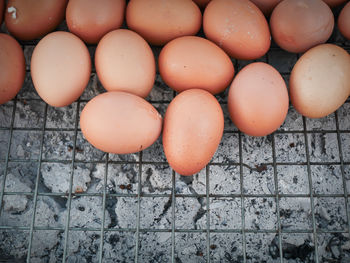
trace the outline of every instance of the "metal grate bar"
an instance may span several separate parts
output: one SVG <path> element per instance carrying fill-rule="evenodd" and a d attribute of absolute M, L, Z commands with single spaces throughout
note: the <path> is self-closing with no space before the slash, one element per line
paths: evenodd
<path fill-rule="evenodd" d="M 276 210 L 277 220 L 278 234 L 279 252 L 280 262 L 283 263 L 283 253 L 281 229 L 280 207 L 279 203 L 280 197 L 278 185 L 277 167 L 276 162 L 277 164 L 276 158 L 276 154 L 275 137 L 275 133 L 271 135 L 272 137 L 272 146 L 273 170 L 275 189 L 275 193 L 274 197 L 276 201 Z M 267 55 L 266 57 L 266 61 L 269 65 L 269 59 Z"/>
<path fill-rule="evenodd" d="M 3 200 L 4 196 L 5 189 L 5 185 L 7 174 L 8 167 L 10 156 L 10 149 L 12 140 L 13 132 L 13 125 L 15 116 L 16 104 L 16 100 L 14 100 L 14 102 L 11 119 L 10 130 L 10 134 L 8 140 L 7 151 L 5 163 L 5 167 L 3 176 L 3 180 L 1 185 L 0 194 L 0 216 L 1 216 Z"/>
<path fill-rule="evenodd" d="M 73 152 L 71 164 L 71 172 L 69 182 L 68 203 L 68 210 L 65 227 L 64 234 L 65 239 L 64 244 L 63 259 L 63 263 L 66 262 L 67 254 L 67 249 L 69 237 L 70 214 L 71 210 L 72 192 L 73 184 L 74 170 L 75 162 L 76 144 L 78 131 L 77 131 L 79 120 L 79 113 L 78 115 L 80 104 L 80 103 L 79 99 L 76 108 L 75 130 L 73 142 L 73 148 L 72 150 Z"/>
<path fill-rule="evenodd" d="M 139 165 L 138 184 L 137 203 L 137 221 L 136 229 L 135 254 L 135 261 L 136 263 L 139 262 L 138 259 L 139 250 L 140 242 L 140 218 L 141 202 L 142 184 L 142 150 L 139 154 Z"/>
<path fill-rule="evenodd" d="M 109 154 L 106 154 L 106 160 L 104 176 L 103 181 L 103 195 L 102 204 L 103 210 L 101 226 L 100 235 L 100 245 L 99 262 L 101 263 L 103 258 L 103 254 L 104 236 L 105 222 L 106 204 L 106 190 L 108 171 L 108 164 Z"/>
<path fill-rule="evenodd" d="M 280 262 L 283 263 L 283 253 L 281 229 L 281 223 L 280 210 L 279 201 L 280 197 L 278 185 L 276 158 L 275 139 L 274 135 L 273 134 L 272 139 L 272 149 L 273 163 L 274 163 L 273 167 L 274 167 L 273 171 L 274 175 L 275 191 L 276 197 L 275 195 L 276 201 L 276 212 L 277 218 L 278 234 L 279 250 Z"/>
<path fill-rule="evenodd" d="M 313 234 L 315 249 L 315 263 L 319 263 L 318 255 L 318 251 L 317 232 L 316 221 L 315 216 L 314 199 L 312 185 L 312 180 L 310 162 L 310 155 L 308 143 L 308 137 L 306 132 L 307 128 L 306 123 L 306 119 L 303 115 L 303 123 L 304 131 L 305 147 L 307 162 L 307 170 L 309 186 L 310 199 L 311 203 L 312 223 L 313 230 Z"/>
<path fill-rule="evenodd" d="M 207 208 L 206 215 L 207 219 L 206 226 L 206 244 L 207 262 L 209 263 L 210 261 L 210 209 L 209 194 L 210 190 L 209 185 L 209 165 L 207 165 L 205 169 L 206 169 L 206 210 Z"/>
<path fill-rule="evenodd" d="M 338 111 L 336 111 L 335 114 L 335 119 L 337 131 L 337 137 L 339 153 L 341 173 L 342 178 L 343 188 L 345 199 L 345 209 L 347 221 L 347 225 L 349 237 L 350 237 L 350 220 L 349 209 L 348 204 L 349 206 L 348 194 L 346 181 L 345 176 L 344 164 L 343 160 L 343 156 L 341 140 L 340 135 L 339 128 Z"/>
<path fill-rule="evenodd" d="M 277 195 L 271 194 L 242 194 L 244 195 L 238 194 L 209 194 L 209 198 L 239 198 L 242 196 L 246 198 L 273 198 Z M 175 194 L 175 197 L 185 198 L 189 197 L 190 198 L 204 198 L 208 195 L 204 194 Z M 313 194 L 314 198 L 327 197 L 342 197 L 344 198 L 349 197 L 349 194 L 345 195 L 346 194 Z M 309 198 L 312 196 L 309 194 L 279 194 L 280 198 L 284 197 L 305 198 Z M 77 197 L 88 196 L 86 197 L 94 196 L 98 196 L 103 197 L 103 193 L 72 193 L 72 197 Z M 34 192 L 4 192 L 4 196 L 7 195 L 11 196 L 18 195 L 30 196 L 34 196 Z M 114 194 L 110 193 L 106 193 L 106 197 L 137 197 L 137 194 L 130 194 L 116 193 Z M 158 197 L 166 197 L 171 198 L 172 195 L 166 194 L 150 194 L 142 193 L 141 197 L 149 198 Z M 36 195 L 41 196 L 64 197 L 68 197 L 68 192 L 67 194 L 57 193 L 51 193 L 39 193 Z"/>
<path fill-rule="evenodd" d="M 36 178 L 34 196 L 34 202 L 31 221 L 30 230 L 29 241 L 27 255 L 27 262 L 30 262 L 32 244 L 34 227 L 35 221 L 35 217 L 37 204 L 38 192 L 38 188 L 40 177 L 41 164 L 41 160 L 43 152 L 44 137 L 47 114 L 48 105 L 46 103 L 45 107 L 44 116 L 44 123 L 42 128 L 42 132 L 40 142 L 40 148 L 39 161 Z"/>
<path fill-rule="evenodd" d="M 140 228 L 139 231 L 141 233 L 146 233 L 150 232 L 157 233 L 173 233 L 206 233 L 208 229 L 174 229 L 174 231 L 171 229 L 166 229 Z M 279 233 L 278 229 L 244 229 L 245 233 L 252 233 L 273 234 L 277 234 Z M 291 230 L 287 229 L 282 229 L 281 232 L 283 234 L 292 234 L 290 233 L 299 234 L 303 234 L 307 233 L 311 234 L 314 232 L 313 229 L 295 229 Z M 241 233 L 243 229 L 239 228 L 237 229 L 211 229 L 209 233 Z M 101 231 L 101 228 L 85 227 L 87 228 L 77 227 L 71 227 L 67 230 L 72 231 L 89 232 L 87 231 L 96 232 Z M 104 232 L 136 232 L 136 228 L 104 228 Z M 33 228 L 33 230 L 48 231 L 65 231 L 65 227 L 47 227 L 37 226 Z M 317 230 L 316 233 L 319 234 L 348 234 L 348 230 Z M 0 226 L 0 229 L 5 230 L 21 230 L 28 231 L 32 228 L 29 227 L 17 226 L 5 226 L 7 227 Z"/>
<path fill-rule="evenodd" d="M 310 161 L 309 163 L 310 166 L 319 165 L 340 165 L 343 164 L 339 161 L 328 161 L 322 162 Z M 276 162 L 276 166 L 290 166 L 301 165 L 305 166 L 309 164 L 307 162 Z M 241 164 L 236 162 L 227 161 L 227 162 L 218 163 L 216 162 L 208 163 L 212 166 L 226 166 L 230 165 L 234 166 L 238 166 Z M 12 159 L 8 162 L 30 163 L 28 162 L 35 163 L 39 161 L 36 159 Z M 42 163 L 56 163 L 67 164 L 71 163 L 71 160 L 56 160 L 41 160 Z M 104 164 L 106 161 L 84 161 L 80 160 L 74 162 L 77 164 Z M 139 162 L 135 161 L 109 161 L 109 164 L 139 164 Z M 167 162 L 154 162 L 144 161 L 143 164 L 150 165 L 167 165 Z M 242 163 L 243 166 L 251 170 L 257 170 L 257 169 L 246 164 Z M 275 164 L 272 162 L 265 162 L 264 165 L 268 166 L 272 166 Z M 350 165 L 350 162 L 345 162 L 344 160 L 343 165 Z M 303 133 L 298 132 L 301 134 Z M 336 134 L 336 132 L 333 133 Z"/>
<path fill-rule="evenodd" d="M 243 192 L 244 194 L 243 181 L 243 158 L 242 139 L 242 135 L 243 134 L 239 133 L 239 151 L 240 171 L 240 188 L 241 208 L 241 220 L 242 228 L 240 232 L 242 233 L 242 247 L 243 259 L 244 263 L 248 262 L 247 261 L 246 254 L 246 238 L 245 219 L 245 210 L 244 197 Z"/>
<path fill-rule="evenodd" d="M 350 133 L 350 130 L 344 129 L 346 130 L 338 129 L 340 130 L 333 129 L 329 130 L 325 129 L 321 131 L 319 130 L 307 130 L 306 133 L 308 134 L 329 133 Z M 283 130 L 278 130 L 273 133 L 276 134 L 301 134 L 305 133 L 301 130 L 289 130 L 291 131 Z M 12 127 L 12 130 L 17 131 L 41 131 L 41 128 Z M 53 128 L 46 128 L 46 131 L 56 131 L 75 132 L 75 128 L 59 128 L 61 129 Z M 46 162 L 70 162 L 70 160 L 56 160 L 44 159 L 41 161 Z M 236 130 L 224 130 L 224 134 L 237 134 L 240 133 Z M 28 161 L 35 161 L 35 159 L 10 159 L 10 161 L 21 161 L 19 162 Z M 0 130 L 7 130 L 10 128 L 4 127 L 0 127 Z M 122 161 L 110 161 L 113 162 L 124 162 Z M 82 131 L 79 129 L 77 129 L 77 131 Z M 148 162 L 151 163 L 155 163 L 153 162 Z M 220 103 L 223 104 L 225 103 Z"/>
<path fill-rule="evenodd" d="M 174 170 L 172 170 L 172 192 L 171 196 L 172 202 L 172 218 L 173 220 L 171 222 L 171 242 L 172 246 L 171 251 L 171 262 L 174 263 L 175 261 L 175 219 L 175 207 L 176 203 L 175 186 L 175 177 L 176 175 Z"/>

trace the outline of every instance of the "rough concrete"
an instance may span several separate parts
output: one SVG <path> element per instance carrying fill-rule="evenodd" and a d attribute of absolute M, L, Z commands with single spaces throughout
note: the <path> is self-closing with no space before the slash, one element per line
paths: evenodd
<path fill-rule="evenodd" d="M 173 173 L 166 160 L 160 139 L 141 154 L 120 155 L 106 154 L 92 147 L 84 138 L 80 130 L 75 131 L 76 118 L 89 99 L 105 91 L 93 69 L 89 83 L 80 100 L 67 107 L 55 108 L 48 106 L 38 97 L 28 71 L 17 100 L 0 105 L 0 188 L 6 171 L 5 192 L 0 218 L 0 225 L 10 227 L 27 227 L 23 230 L 0 230 L 0 258 L 12 262 L 26 259 L 32 218 L 35 211 L 34 226 L 40 228 L 33 231 L 31 262 L 56 262 L 61 260 L 66 245 L 68 262 L 97 262 L 100 254 L 102 217 L 105 210 L 104 226 L 109 229 L 103 236 L 103 262 L 132 262 L 137 255 L 140 262 L 170 262 L 172 254 L 172 237 L 174 241 L 174 256 L 176 262 L 204 262 L 209 258 L 214 262 L 243 262 L 245 246 L 247 262 L 280 262 L 280 249 L 286 263 L 314 262 L 317 242 L 319 262 L 350 262 L 350 240 L 348 234 L 336 233 L 318 234 L 314 241 L 311 203 L 310 196 L 272 198 L 276 193 L 290 195 L 309 195 L 311 190 L 314 194 L 343 195 L 343 175 L 345 180 L 345 189 L 350 193 L 350 165 L 341 166 L 339 161 L 350 162 L 350 102 L 343 105 L 337 112 L 338 124 L 334 114 L 322 119 L 303 119 L 291 105 L 285 122 L 276 134 L 259 138 L 238 134 L 237 129 L 231 121 L 227 109 L 227 90 L 216 96 L 222 107 L 225 119 L 225 134 L 209 166 L 190 178 L 175 174 L 173 183 Z M 346 231 L 348 227 L 344 197 L 316 197 L 314 201 L 315 225 L 319 231 Z M 175 95 L 157 73 L 154 88 L 147 98 L 163 116 L 169 103 Z M 257 61 L 268 62 L 277 68 L 287 82 L 297 56 L 275 49 Z M 72 193 L 91 194 L 95 196 L 72 196 L 68 219 L 68 200 L 67 195 L 72 171 L 73 177 Z M 30 69 L 30 58 L 35 45 L 31 43 L 24 47 L 26 69 Z M 336 30 L 331 41 L 350 47 L 349 41 L 345 41 Z M 6 163 L 12 115 L 15 111 L 8 164 Z M 278 233 L 278 213 L 282 231 L 309 231 L 312 233 Z M 70 230 L 66 241 L 64 231 L 69 219 L 69 227 L 82 228 L 82 231 Z M 238 70 L 253 61 L 235 61 Z M 33 197 L 38 175 L 38 193 L 56 195 L 52 196 L 41 195 Z M 176 229 L 186 232 L 176 232 L 173 237 L 171 231 L 173 222 Z M 176 196 L 174 204 L 171 194 L 174 183 Z M 40 168 L 38 173 L 42 137 L 43 144 Z M 8 195 L 12 191 L 33 194 Z M 90 55 L 94 55 L 95 47 L 89 46 Z M 160 48 L 153 48 L 154 55 L 159 55 Z M 104 209 L 103 198 L 104 189 L 107 195 Z M 59 28 L 65 30 L 67 26 L 63 22 Z M 273 233 L 256 233 L 265 229 Z M 230 233 L 219 233 L 214 231 L 235 231 Z M 44 113 L 47 106 L 47 117 L 44 121 Z M 76 151 L 73 155 L 75 134 Z M 249 232 L 242 233 L 243 225 Z M 139 223 L 140 230 L 137 236 L 136 230 Z M 208 225 L 213 232 L 206 232 Z M 338 142 L 337 124 L 340 130 Z M 311 162 L 310 168 L 306 165 L 307 161 Z M 6 31 L 3 24 L 0 31 Z M 140 190 L 140 204 L 137 198 Z M 134 254 L 138 245 L 138 255 Z M 143 195 L 162 195 L 152 197 Z M 137 215 L 140 207 L 139 221 Z M 185 230 L 198 231 L 190 233 Z M 207 237 L 209 246 L 207 254 Z M 307 134 L 305 138 L 304 124 Z"/>

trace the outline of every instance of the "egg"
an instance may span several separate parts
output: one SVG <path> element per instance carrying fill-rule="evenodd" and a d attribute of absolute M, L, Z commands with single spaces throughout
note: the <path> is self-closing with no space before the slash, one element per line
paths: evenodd
<path fill-rule="evenodd" d="M 12 37 L 4 33 L 0 33 L 0 97 L 0 104 L 3 104 L 9 101 L 15 97 L 21 88 L 24 82 L 25 76 L 25 60 L 23 51 L 21 47 L 17 41 Z"/>
<path fill-rule="evenodd" d="M 253 136 L 264 136 L 270 134 L 279 128 L 283 123 L 287 115 L 289 104 L 289 99 L 286 85 L 282 77 L 278 71 L 270 65 L 262 62 L 256 62 L 250 64 L 242 69 L 237 75 L 230 87 L 228 98 L 228 108 L 231 119 L 238 129 L 248 135 Z"/>
<path fill-rule="evenodd" d="M 0 26 L 2 24 L 3 20 L 4 6 L 5 3 L 4 0 L 0 0 Z"/>
<path fill-rule="evenodd" d="M 90 144 L 99 149 L 105 152 L 117 154 L 125 154 L 138 152 L 147 148 L 155 142 L 160 135 L 162 127 L 162 117 L 152 105 L 142 98 L 138 96 L 129 93 L 117 91 L 113 91 L 100 94 L 87 103 L 82 112 L 80 118 L 80 126 L 83 134 Z"/>
<path fill-rule="evenodd" d="M 107 91 L 125 91 L 145 98 L 150 92 L 153 86 L 155 79 L 155 74 L 156 70 L 155 61 L 152 50 L 146 41 L 136 33 L 130 30 L 124 29 L 118 29 L 109 33 L 102 38 L 97 47 L 95 55 L 95 65 L 97 74 L 102 84 Z"/>
<path fill-rule="evenodd" d="M 163 45 L 171 40 L 181 36 L 194 35 L 198 32 L 201 26 L 202 16 L 199 8 L 192 0 L 173 0 L 169 1 L 159 0 L 131 0 L 127 6 L 126 15 L 126 21 L 129 28 L 138 33 L 150 43 L 156 45 Z"/>
<path fill-rule="evenodd" d="M 213 156 L 222 138 L 224 126 L 224 119 L 222 110 L 218 102 L 215 97 L 205 90 L 195 89 L 191 89 L 183 92 L 176 96 L 171 102 L 168 107 L 164 118 L 163 135 L 162 137 L 163 141 L 164 152 L 170 166 L 178 173 L 182 175 L 191 175 L 197 173 L 207 165 Z"/>
<path fill-rule="evenodd" d="M 213 94 L 219 93 L 225 90 L 230 83 L 234 75 L 234 68 L 230 59 L 226 53 L 216 45 L 210 41 L 200 37 L 192 36 L 185 36 L 173 40 L 164 46 L 159 56 L 159 71 L 162 78 L 166 84 L 178 92 L 193 88 L 197 88 L 206 90 Z"/>
<path fill-rule="evenodd" d="M 283 0 L 249 0 L 252 2 L 263 12 L 265 16 L 269 16 L 278 3 L 282 1 Z"/>
<path fill-rule="evenodd" d="M 289 82 L 291 101 L 296 110 L 303 115 L 310 118 L 322 118 L 336 111 L 346 100 L 350 93 L 350 55 L 342 48 L 332 44 L 323 44 L 315 47 L 306 52 L 297 62 L 292 70 Z"/>
<path fill-rule="evenodd" d="M 335 7 L 340 5 L 348 1 L 346 0 L 322 0 L 331 7 Z"/>
<path fill-rule="evenodd" d="M 107 33 L 113 30 L 120 28 L 123 22 L 125 9 L 125 0 L 100 0 L 98 1 L 94 0 L 70 0 L 66 10 L 66 19 L 69 30 L 87 43 L 95 44 Z"/>
<path fill-rule="evenodd" d="M 31 60 L 31 75 L 35 89 L 41 98 L 47 103 L 52 106 L 59 107 L 67 106 L 79 98 L 89 81 L 91 70 L 91 62 L 88 50 L 83 41 L 70 32 L 57 31 L 47 35 L 38 43 L 33 52 Z"/>
<path fill-rule="evenodd" d="M 270 21 L 270 25 L 273 38 L 278 45 L 283 49 L 290 52 L 297 53 L 304 52 L 313 47 L 319 44 L 324 43 L 328 40 L 332 33 L 334 25 L 334 17 L 330 8 L 321 0 L 284 0 L 276 6 L 271 15 Z"/>
<path fill-rule="evenodd" d="M 252 2 L 244 0 L 212 0 L 207 6 L 204 12 L 203 19 L 203 27 L 206 37 L 221 47 L 231 57 L 245 60 L 256 59 L 264 55 L 268 50 L 270 46 L 270 33 L 267 21 L 261 11 Z"/>
<path fill-rule="evenodd" d="M 338 27 L 342 35 L 349 40 L 350 40 L 350 2 L 348 2 L 344 7 L 340 13 L 339 17 L 338 18 Z"/>
<path fill-rule="evenodd" d="M 205 8 L 206 6 L 211 0 L 192 0 L 201 8 Z"/>
<path fill-rule="evenodd" d="M 51 1 L 43 0 L 9 0 L 6 7 L 5 18 L 5 23 L 8 30 L 12 35 L 21 40 L 32 40 L 43 36 L 52 31 L 63 21 L 68 0 L 49 0 Z"/>

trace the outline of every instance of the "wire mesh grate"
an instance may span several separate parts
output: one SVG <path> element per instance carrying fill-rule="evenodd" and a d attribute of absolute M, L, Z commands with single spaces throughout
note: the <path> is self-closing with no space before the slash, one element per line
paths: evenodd
<path fill-rule="evenodd" d="M 85 253 L 87 262 L 255 262 L 346 262 L 350 253 L 349 193 L 350 141 L 350 116 L 347 112 L 350 106 L 349 100 L 337 112 L 326 119 L 315 121 L 299 116 L 291 106 L 285 124 L 272 135 L 262 138 L 252 138 L 241 133 L 231 124 L 227 115 L 225 93 L 217 96 L 226 113 L 224 138 L 213 160 L 201 173 L 190 178 L 181 177 L 171 170 L 166 161 L 159 142 L 141 153 L 124 157 L 107 154 L 94 150 L 83 141 L 79 125 L 79 113 L 88 100 L 103 90 L 98 82 L 94 70 L 88 88 L 80 99 L 71 106 L 59 112 L 45 104 L 37 97 L 30 80 L 29 66 L 25 85 L 16 99 L 0 107 L 0 167 L 2 171 L 0 190 L 0 239 L 13 241 L 15 252 L 8 249 L 12 247 L 4 241 L 0 246 L 0 255 L 9 260 L 35 261 L 39 258 L 47 261 L 50 257 L 65 262 L 78 262 Z M 287 81 L 292 67 L 298 57 L 272 47 L 269 52 L 262 60 L 275 66 Z M 158 77 L 149 100 L 162 114 L 175 94 Z M 13 177 L 13 168 L 18 165 L 29 166 L 32 173 L 23 175 L 27 186 L 20 189 L 9 185 Z M 66 178 L 66 188 L 49 180 L 47 174 L 61 175 Z M 28 63 L 35 42 L 22 43 Z M 120 172 L 117 176 L 129 174 L 125 181 L 112 181 L 111 176 L 116 169 Z M 332 40 L 350 52 L 350 44 L 340 40 L 335 33 Z M 49 206 L 57 206 L 55 213 L 45 217 L 44 212 Z M 236 72 L 248 62 L 234 61 Z M 10 207 L 11 198 L 16 198 L 19 207 Z M 92 167 L 88 175 L 81 173 L 84 166 Z M 39 246 L 48 247 L 54 252 L 38 251 Z M 80 187 L 76 182 L 77 178 L 87 178 Z M 297 178 L 288 178 L 290 171 L 295 171 Z M 88 46 L 93 57 L 95 46 Z M 327 181 L 320 181 L 320 175 L 327 177 Z M 89 243 L 88 251 L 83 245 L 84 241 Z M 337 255 L 334 247 L 340 247 L 341 251 Z M 117 209 L 119 214 L 114 216 L 111 211 Z M 43 244 L 51 238 L 52 245 Z M 331 184 L 336 185 L 330 190 L 326 187 Z M 93 220 L 89 220 L 89 214 L 93 214 Z M 21 244 L 15 237 L 22 238 Z M 98 177 L 92 174 L 98 170 Z M 155 55 L 160 49 L 154 48 Z M 293 238 L 299 242 L 290 242 Z"/>

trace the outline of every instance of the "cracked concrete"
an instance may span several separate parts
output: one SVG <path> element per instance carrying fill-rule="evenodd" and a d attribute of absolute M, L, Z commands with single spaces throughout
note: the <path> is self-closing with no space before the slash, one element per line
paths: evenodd
<path fill-rule="evenodd" d="M 47 106 L 38 97 L 28 71 L 16 103 L 12 101 L 0 106 L 0 187 L 6 170 L 5 193 L 0 218 L 0 225 L 14 228 L 0 230 L 0 258 L 9 262 L 22 261 L 26 258 L 29 241 L 29 233 L 34 213 L 35 219 L 30 262 L 56 262 L 61 260 L 66 245 L 67 262 L 98 262 L 101 242 L 101 226 L 108 228 L 103 237 L 103 262 L 132 262 L 136 255 L 140 262 L 170 262 L 172 255 L 172 243 L 174 239 L 174 257 L 176 262 L 204 262 L 209 258 L 214 262 L 243 262 L 243 246 L 245 246 L 247 262 L 280 262 L 280 249 L 286 263 L 315 262 L 315 242 L 317 242 L 319 262 L 350 262 L 350 236 L 342 233 L 318 233 L 314 241 L 310 193 L 310 188 L 314 195 L 338 195 L 334 197 L 314 197 L 315 224 L 318 230 L 341 232 L 346 231 L 348 226 L 343 188 L 350 192 L 350 168 L 348 164 L 341 166 L 340 161 L 350 162 L 350 126 L 349 101 L 337 111 L 340 142 L 336 130 L 336 119 L 334 114 L 320 120 L 303 118 L 291 106 L 284 123 L 276 134 L 259 138 L 238 134 L 237 129 L 230 120 L 227 110 L 227 91 L 217 95 L 225 115 L 225 134 L 209 166 L 190 178 L 175 174 L 173 183 L 173 173 L 166 160 L 160 139 L 142 153 L 121 156 L 110 154 L 106 165 L 107 155 L 91 146 L 84 138 L 79 129 L 76 134 L 76 147 L 73 155 L 76 118 L 88 100 L 105 91 L 93 70 L 88 86 L 81 97 L 82 101 L 60 109 Z M 158 72 L 153 90 L 147 98 L 163 116 L 169 103 L 176 94 L 164 84 Z M 298 56 L 275 49 L 259 60 L 267 61 L 283 73 L 289 73 Z M 26 68 L 30 69 L 30 59 L 34 45 L 24 45 Z M 344 41 L 337 31 L 332 35 L 332 41 L 339 44 L 350 46 L 349 41 Z M 73 171 L 72 192 L 82 195 L 72 197 L 68 216 L 68 192 Z M 282 231 L 306 230 L 311 233 L 278 233 L 278 213 Z M 8 145 L 13 111 L 14 115 L 11 144 Z M 238 70 L 252 61 L 237 61 Z M 64 231 L 69 220 L 70 230 L 66 241 Z M 174 203 L 171 193 L 174 184 L 176 197 Z M 34 197 L 37 180 L 39 196 Z M 171 231 L 173 224 L 177 230 L 173 237 Z M 90 55 L 94 54 L 94 46 L 89 46 Z M 160 48 L 153 48 L 155 55 L 159 54 Z M 58 28 L 68 30 L 63 22 Z M 276 200 L 275 196 L 277 192 L 283 196 Z M 47 107 L 47 117 L 44 121 L 45 107 Z M 41 156 L 41 138 L 44 142 Z M 308 132 L 305 139 L 304 124 Z M 242 234 L 243 225 L 248 231 Z M 23 194 L 11 195 L 11 191 Z M 306 164 L 308 159 L 311 163 L 310 168 Z M 6 31 L 3 24 L 0 31 Z M 7 164 L 8 146 L 10 150 Z M 138 245 L 138 255 L 134 254 Z M 277 164 L 274 168 L 274 156 Z M 104 191 L 107 195 L 104 203 Z M 208 225 L 211 231 L 207 234 Z"/>

